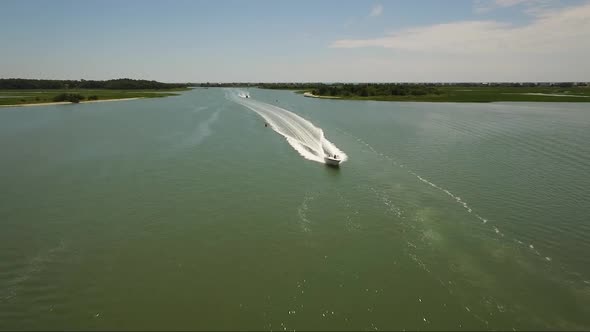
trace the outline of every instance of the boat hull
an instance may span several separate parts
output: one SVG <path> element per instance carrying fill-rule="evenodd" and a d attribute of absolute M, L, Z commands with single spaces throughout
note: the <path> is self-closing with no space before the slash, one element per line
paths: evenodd
<path fill-rule="evenodd" d="M 324 157 L 325 164 L 331 166 L 335 167 L 339 167 L 341 161 L 340 159 L 336 159 L 327 157 Z"/>

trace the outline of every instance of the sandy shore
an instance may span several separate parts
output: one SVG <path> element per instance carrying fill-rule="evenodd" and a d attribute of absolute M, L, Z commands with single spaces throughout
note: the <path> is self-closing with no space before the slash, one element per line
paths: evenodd
<path fill-rule="evenodd" d="M 105 102 L 120 101 L 124 101 L 135 100 L 145 98 L 143 97 L 135 97 L 133 98 L 129 98 L 111 99 L 95 100 L 87 101 L 83 101 L 79 103 L 90 103 Z"/>
<path fill-rule="evenodd" d="M 40 106 L 61 105 L 73 104 L 75 103 L 67 102 L 51 102 L 47 103 L 42 103 L 22 104 L 4 105 L 0 105 L 0 107 L 19 107 Z M 135 97 L 133 98 L 126 98 L 112 99 L 94 100 L 86 101 L 82 101 L 78 104 L 94 103 L 105 102 L 124 101 L 135 100 L 143 98 L 144 97 Z"/>
<path fill-rule="evenodd" d="M 304 95 L 302 96 L 313 98 L 333 99 L 338 99 L 341 97 L 331 96 L 321 96 L 315 95 L 310 92 L 306 92 L 302 94 Z"/>

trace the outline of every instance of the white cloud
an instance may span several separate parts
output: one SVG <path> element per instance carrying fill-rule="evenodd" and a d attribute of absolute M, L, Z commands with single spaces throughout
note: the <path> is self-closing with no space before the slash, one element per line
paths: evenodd
<path fill-rule="evenodd" d="M 546 12 L 542 15 L 534 16 L 528 24 L 520 25 L 491 20 L 460 21 L 398 30 L 380 37 L 363 39 L 343 39 L 334 41 L 330 46 L 331 51 L 336 52 L 333 60 L 334 64 L 344 57 L 357 58 L 350 63 L 363 65 L 356 70 L 354 65 L 343 66 L 342 79 L 359 80 L 414 81 L 587 81 L 590 76 L 590 62 L 588 58 L 590 51 L 590 1 L 583 5 Z"/>
<path fill-rule="evenodd" d="M 369 16 L 374 17 L 380 16 L 382 14 L 383 10 L 383 6 L 380 4 L 375 4 L 372 8 L 370 13 Z"/>
<path fill-rule="evenodd" d="M 496 21 L 463 21 L 411 28 L 395 32 L 387 36 L 367 39 L 346 39 L 334 41 L 330 46 L 334 48 L 351 48 L 374 47 L 393 49 L 414 52 L 441 53 L 450 54 L 496 54 L 501 55 L 514 54 L 569 53 L 590 54 L 590 3 L 581 6 L 568 8 L 551 12 L 535 18 L 530 24 L 522 26 L 517 26 Z"/>

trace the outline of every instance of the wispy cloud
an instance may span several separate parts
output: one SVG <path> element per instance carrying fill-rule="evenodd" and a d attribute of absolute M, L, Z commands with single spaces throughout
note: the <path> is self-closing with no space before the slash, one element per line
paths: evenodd
<path fill-rule="evenodd" d="M 539 2 L 536 0 L 496 0 L 494 1 L 497 6 L 504 7 L 509 7 L 517 5 L 524 3 Z"/>
<path fill-rule="evenodd" d="M 496 54 L 500 55 L 515 54 L 532 54 L 547 53 L 580 52 L 580 56 L 590 54 L 590 2 L 580 6 L 567 8 L 555 11 L 536 17 L 528 25 L 518 26 L 496 21 L 462 21 L 418 27 L 398 31 L 382 37 L 366 39 L 346 39 L 334 41 L 330 46 L 334 48 L 352 48 L 375 47 L 415 52 L 455 54 Z"/>
<path fill-rule="evenodd" d="M 382 5 L 378 3 L 373 6 L 369 15 L 369 16 L 374 17 L 380 16 L 383 12 L 383 5 Z"/>
<path fill-rule="evenodd" d="M 494 9 L 507 8 L 518 6 L 524 7 L 524 12 L 531 15 L 536 15 L 544 12 L 548 9 L 554 8 L 560 6 L 560 0 L 475 0 L 473 4 L 474 11 L 479 14 L 488 12 L 494 10 Z"/>

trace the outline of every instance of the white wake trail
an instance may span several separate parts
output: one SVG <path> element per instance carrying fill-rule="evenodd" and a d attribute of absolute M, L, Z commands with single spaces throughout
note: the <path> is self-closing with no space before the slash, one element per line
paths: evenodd
<path fill-rule="evenodd" d="M 307 120 L 283 108 L 253 99 L 246 92 L 238 90 L 237 92 L 233 91 L 229 91 L 226 95 L 229 99 L 246 107 L 260 115 L 274 131 L 285 137 L 288 142 L 300 155 L 309 160 L 324 163 L 324 156 L 328 155 L 332 156 L 337 155 L 344 163 L 348 158 L 346 154 L 325 138 L 324 134 L 322 129 L 317 127 Z M 248 95 L 248 98 L 244 97 Z"/>

